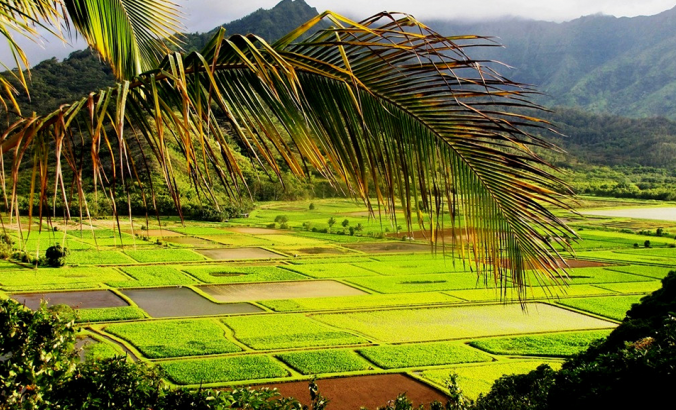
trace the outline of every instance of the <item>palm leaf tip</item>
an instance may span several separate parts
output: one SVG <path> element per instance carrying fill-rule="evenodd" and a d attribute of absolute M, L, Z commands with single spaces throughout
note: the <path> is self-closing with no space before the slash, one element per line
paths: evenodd
<path fill-rule="evenodd" d="M 168 50 L 165 44 L 165 40 L 176 45 L 176 34 L 181 29 L 180 19 L 181 15 L 177 5 L 169 0 L 62 0 L 74 27 L 113 69 L 118 79 L 130 79 L 145 71 L 153 69 Z"/>
<path fill-rule="evenodd" d="M 382 13 L 359 23 L 327 12 L 333 27 L 307 36 L 317 19 L 272 45 L 253 35 L 225 37 L 220 32 L 201 53 L 167 55 L 155 70 L 143 73 L 126 86 L 103 90 L 46 118 L 20 121 L 0 141 L 1 152 L 35 150 L 51 141 L 78 138 L 88 142 L 93 162 L 100 165 L 102 156 L 114 158 L 115 167 L 96 166 L 97 181 L 148 189 L 136 176 L 143 173 L 131 159 L 130 148 L 140 138 L 154 159 L 178 208 L 181 200 L 174 188 L 175 170 L 169 150 L 179 151 L 196 188 L 212 194 L 215 180 L 223 184 L 230 195 L 244 194 L 247 182 L 228 139 L 239 139 L 239 146 L 257 163 L 282 179 L 282 161 L 293 174 L 303 177 L 310 165 L 334 184 L 342 183 L 371 208 L 380 207 L 393 216 L 401 206 L 409 233 L 417 222 L 435 243 L 439 237 L 446 250 L 470 259 L 487 284 L 517 289 L 520 297 L 530 280 L 557 280 L 564 276 L 560 256 L 546 237 L 576 236 L 549 208 L 566 208 L 566 185 L 552 174 L 552 167 L 533 153 L 532 147 L 552 147 L 536 133 L 550 125 L 522 112 L 540 109 L 526 99 L 530 89 L 508 80 L 465 55 L 465 46 L 477 46 L 482 37 L 460 36 L 451 41 L 406 15 Z M 70 144 L 63 144 L 63 156 L 72 157 Z M 16 171 L 21 159 L 10 162 Z M 449 226 L 452 232 L 447 237 L 441 236 Z M 46 196 L 45 187 L 37 195 Z"/>

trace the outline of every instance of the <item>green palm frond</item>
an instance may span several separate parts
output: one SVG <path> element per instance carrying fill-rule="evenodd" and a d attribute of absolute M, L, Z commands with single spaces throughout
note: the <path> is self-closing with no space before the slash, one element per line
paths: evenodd
<path fill-rule="evenodd" d="M 328 11 L 271 45 L 254 35 L 226 37 L 221 30 L 200 53 L 168 55 L 158 67 L 116 87 L 102 90 L 44 117 L 25 118 L 6 130 L 0 141 L 15 187 L 23 157 L 30 156 L 34 162 L 35 203 L 46 203 L 50 195 L 83 204 L 84 199 L 76 146 L 80 146 L 92 160 L 96 184 L 105 187 L 133 184 L 140 189 L 142 166 L 133 162 L 130 147 L 144 141 L 158 163 L 177 208 L 181 209 L 168 145 L 178 146 L 194 186 L 208 194 L 218 182 L 236 196 L 247 183 L 230 147 L 223 122 L 252 159 L 283 178 L 276 158 L 281 157 L 295 175 L 306 178 L 309 165 L 330 181 L 344 183 L 373 210 L 376 206 L 390 215 L 401 205 L 410 231 L 417 221 L 437 244 L 441 242 L 473 262 L 485 280 L 523 292 L 529 280 L 528 270 L 536 270 L 535 280 L 559 280 L 564 274 L 560 257 L 545 238 L 576 235 L 548 207 L 568 208 L 564 201 L 569 192 L 565 184 L 551 173 L 552 168 L 532 152 L 534 147 L 557 149 L 533 133 L 549 124 L 525 113 L 539 109 L 526 99 L 532 91 L 499 75 L 485 63 L 469 59 L 463 48 L 493 43 L 477 36 L 442 37 L 408 15 L 380 14 L 358 23 Z M 323 19 L 329 19 L 334 27 L 306 37 L 306 33 Z M 451 215 L 451 233 L 441 237 L 443 215 Z M 63 164 L 76 176 L 70 183 L 64 181 Z M 69 187 L 77 187 L 78 198 L 69 198 Z M 56 175 L 48 174 L 50 160 L 56 163 Z M 12 209 L 16 209 L 16 187 L 12 194 Z"/>
<path fill-rule="evenodd" d="M 118 79 L 129 79 L 155 67 L 166 51 L 162 40 L 172 38 L 180 28 L 178 7 L 169 0 L 62 0 L 75 27 L 92 47 L 96 49 L 105 61 L 109 63 Z"/>

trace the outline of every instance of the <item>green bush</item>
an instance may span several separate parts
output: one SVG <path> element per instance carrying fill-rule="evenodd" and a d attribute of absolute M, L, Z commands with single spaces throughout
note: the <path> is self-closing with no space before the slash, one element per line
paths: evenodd
<path fill-rule="evenodd" d="M 45 252 L 45 257 L 47 265 L 53 267 L 61 267 L 65 265 L 68 252 L 67 248 L 62 248 L 60 244 L 56 244 L 49 247 Z"/>

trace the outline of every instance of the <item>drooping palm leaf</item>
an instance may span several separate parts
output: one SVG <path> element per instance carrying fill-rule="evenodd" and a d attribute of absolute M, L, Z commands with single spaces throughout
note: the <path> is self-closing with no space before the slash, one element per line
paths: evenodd
<path fill-rule="evenodd" d="M 84 140 L 93 164 L 95 183 L 106 188 L 139 181 L 140 168 L 131 160 L 130 145 L 143 138 L 157 160 L 178 209 L 181 197 L 174 191 L 174 173 L 167 141 L 179 147 L 196 188 L 209 192 L 216 182 L 225 185 L 234 196 L 246 183 L 220 122 L 225 121 L 252 158 L 282 177 L 275 157 L 280 155 L 295 175 L 303 177 L 309 164 L 331 181 L 343 181 L 356 196 L 361 197 L 370 208 L 372 199 L 392 216 L 399 203 L 404 209 L 409 230 L 417 220 L 436 242 L 443 215 L 450 213 L 452 232 L 443 239 L 455 251 L 470 259 L 487 280 L 506 288 L 525 289 L 530 268 L 538 272 L 537 280 L 559 278 L 561 259 L 545 238 L 574 234 L 546 206 L 567 207 L 562 200 L 568 192 L 565 184 L 550 173 L 551 168 L 533 153 L 532 147 L 556 148 L 531 133 L 547 124 L 523 113 L 536 108 L 526 98 L 530 90 L 510 81 L 465 54 L 462 48 L 487 42 L 476 36 L 444 38 L 408 15 L 379 14 L 358 24 L 328 11 L 271 45 L 254 35 L 226 37 L 221 30 L 200 53 L 170 54 L 158 67 L 114 88 L 99 91 L 46 117 L 23 119 L 7 130 L 0 141 L 0 150 L 9 155 L 15 187 L 23 157 L 32 154 L 35 168 L 36 203 L 47 203 L 48 189 L 68 203 L 67 185 L 60 170 L 64 161 L 76 177 L 80 170 L 74 148 Z M 328 18 L 335 26 L 299 41 L 321 18 Z M 48 175 L 50 157 L 57 159 L 57 175 Z M 80 204 L 83 200 L 81 178 L 75 178 Z M 113 164 L 108 168 L 102 165 L 104 156 Z M 16 191 L 11 205 L 15 209 Z"/>
<path fill-rule="evenodd" d="M 167 49 L 162 44 L 162 39 L 171 39 L 180 28 L 177 6 L 171 0 L 62 0 L 75 27 L 92 47 L 96 49 L 105 61 L 109 63 L 118 79 L 130 79 L 143 72 L 155 68 Z"/>

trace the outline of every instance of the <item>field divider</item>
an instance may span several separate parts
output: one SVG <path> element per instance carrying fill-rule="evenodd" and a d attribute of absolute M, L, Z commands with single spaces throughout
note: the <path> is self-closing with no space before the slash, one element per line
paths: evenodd
<path fill-rule="evenodd" d="M 244 352 L 249 352 L 247 353 L 255 352 L 256 350 L 241 342 L 236 338 L 234 330 L 229 327 L 220 319 L 211 319 L 223 330 L 225 335 L 228 340 L 232 342 L 240 348 Z"/>
<path fill-rule="evenodd" d="M 610 318 L 609 317 L 597 314 L 591 312 L 561 304 L 556 304 L 546 303 L 554 307 L 559 308 L 580 314 L 602 320 L 610 322 L 618 325 L 623 321 Z M 602 297 L 604 296 L 599 296 Z"/>
<path fill-rule="evenodd" d="M 114 343 L 119 346 L 131 357 L 132 361 L 136 362 L 140 361 L 144 362 L 148 362 L 148 359 L 143 356 L 131 343 L 123 339 L 113 335 L 109 334 L 102 329 L 102 328 L 91 326 L 87 328 L 92 332 L 97 334 L 101 337 Z"/>

